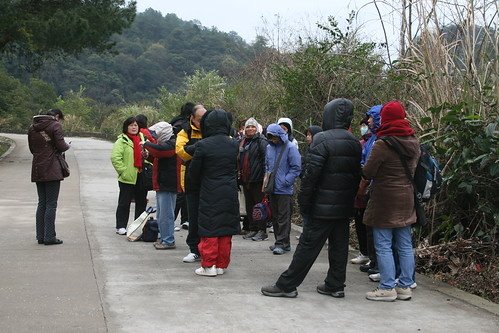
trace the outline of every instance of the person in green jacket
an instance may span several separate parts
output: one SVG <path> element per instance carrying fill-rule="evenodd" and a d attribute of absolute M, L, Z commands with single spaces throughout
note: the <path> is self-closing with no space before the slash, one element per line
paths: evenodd
<path fill-rule="evenodd" d="M 135 117 L 129 117 L 124 121 L 122 132 L 118 137 L 112 149 L 111 162 L 118 175 L 118 183 L 120 191 L 119 193 L 118 204 L 116 211 L 116 234 L 125 235 L 129 217 L 130 206 L 133 199 L 135 199 L 135 220 L 146 208 L 148 191 L 143 186 L 142 164 L 146 153 L 143 148 L 144 138 L 143 134 L 139 132 L 139 127 Z"/>

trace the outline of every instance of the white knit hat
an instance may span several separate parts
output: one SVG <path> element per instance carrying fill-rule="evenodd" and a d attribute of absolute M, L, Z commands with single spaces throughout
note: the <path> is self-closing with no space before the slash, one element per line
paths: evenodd
<path fill-rule="evenodd" d="M 255 118 L 251 117 L 245 122 L 245 129 L 249 126 L 253 126 L 257 128 L 258 130 L 258 125 L 259 125 Z"/>
<path fill-rule="evenodd" d="M 161 121 L 149 127 L 149 130 L 154 131 L 156 134 L 158 143 L 162 144 L 163 143 L 167 142 L 172 137 L 173 133 L 173 129 L 172 125 L 167 122 L 163 121 Z"/>
<path fill-rule="evenodd" d="M 277 125 L 278 124 L 280 125 L 284 123 L 289 125 L 289 128 L 292 132 L 293 130 L 293 123 L 291 119 L 289 118 L 281 118 L 277 121 Z"/>

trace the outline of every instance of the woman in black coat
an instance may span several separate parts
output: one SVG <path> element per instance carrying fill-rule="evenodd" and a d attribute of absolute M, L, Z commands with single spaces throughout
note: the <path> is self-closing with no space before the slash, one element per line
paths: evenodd
<path fill-rule="evenodd" d="M 231 124 L 226 112 L 222 110 L 213 110 L 206 113 L 201 120 L 201 130 L 203 139 L 197 143 L 195 153 L 189 167 L 189 172 L 193 186 L 199 190 L 199 215 L 198 220 L 200 241 L 199 250 L 202 258 L 201 267 L 195 270 L 196 274 L 206 276 L 214 276 L 222 274 L 227 267 L 230 261 L 231 242 L 232 236 L 239 233 L 239 210 L 237 180 L 237 167 L 238 145 L 237 141 L 229 136 Z"/>

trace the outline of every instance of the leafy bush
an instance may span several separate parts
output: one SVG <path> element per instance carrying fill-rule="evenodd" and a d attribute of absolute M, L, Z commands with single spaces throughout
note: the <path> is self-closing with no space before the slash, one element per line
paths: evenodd
<path fill-rule="evenodd" d="M 478 237 L 486 241 L 494 240 L 498 231 L 499 221 L 499 197 L 496 192 L 499 185 L 499 153 L 498 149 L 499 129 L 499 115 L 480 115 L 472 112 L 473 105 L 462 103 L 455 105 L 446 104 L 429 109 L 433 114 L 440 118 L 440 125 L 442 129 L 438 140 L 434 140 L 433 144 L 438 154 L 445 163 L 444 172 L 445 192 L 441 195 L 438 210 L 443 215 L 432 232 L 445 240 L 461 237 L 467 238 Z"/>

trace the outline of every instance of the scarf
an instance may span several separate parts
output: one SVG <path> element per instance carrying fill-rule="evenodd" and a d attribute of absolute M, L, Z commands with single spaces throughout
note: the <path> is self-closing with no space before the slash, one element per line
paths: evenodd
<path fill-rule="evenodd" d="M 241 156 L 239 168 L 240 168 L 240 179 L 243 184 L 247 185 L 250 179 L 250 175 L 249 154 L 249 149 L 251 145 L 252 141 L 251 140 L 247 140 L 247 138 L 245 138 L 241 141 L 240 146 Z"/>
<path fill-rule="evenodd" d="M 142 148 L 140 144 L 141 143 L 141 139 L 139 135 L 134 135 L 126 134 L 132 141 L 133 142 L 134 160 L 134 166 L 138 168 L 140 172 L 142 168 Z"/>
<path fill-rule="evenodd" d="M 407 136 L 414 135 L 414 130 L 410 126 L 409 122 L 405 119 L 406 115 L 405 109 L 399 101 L 392 101 L 382 106 L 381 112 L 381 125 L 376 133 L 377 137 L 400 136 Z"/>

